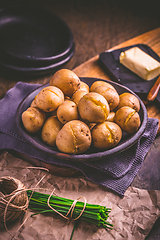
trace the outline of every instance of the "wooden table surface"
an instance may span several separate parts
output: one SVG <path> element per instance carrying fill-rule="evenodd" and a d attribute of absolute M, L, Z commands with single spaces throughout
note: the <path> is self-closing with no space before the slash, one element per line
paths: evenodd
<path fill-rule="evenodd" d="M 160 163 L 159 159 L 160 153 L 160 136 L 157 136 L 148 154 L 147 155 L 143 164 L 132 184 L 132 186 L 148 189 L 155 189 L 160 190 Z M 158 29 L 153 30 L 122 43 L 112 48 L 112 50 L 138 43 L 143 43 L 149 45 L 160 57 L 160 28 L 156 28 Z M 110 79 L 108 75 L 102 70 L 99 64 L 98 59 L 98 55 L 78 66 L 72 70 L 80 77 L 96 77 L 104 79 Z M 37 78 L 31 77 L 29 80 L 25 78 L 21 77 L 12 76 L 0 75 L 0 99 L 4 96 L 7 90 L 14 86 L 18 80 L 34 83 L 44 83 L 49 82 L 50 76 L 46 76 Z M 154 117 L 160 119 L 160 111 L 153 103 L 148 105 L 147 104 L 148 117 Z M 67 69 L 69 65 L 66 64 Z"/>

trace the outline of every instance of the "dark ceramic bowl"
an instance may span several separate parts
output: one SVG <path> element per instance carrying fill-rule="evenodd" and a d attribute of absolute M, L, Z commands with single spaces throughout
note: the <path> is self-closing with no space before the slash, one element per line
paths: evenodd
<path fill-rule="evenodd" d="M 48 146 L 44 143 L 43 143 L 41 139 L 40 132 L 33 135 L 27 133 L 23 126 L 23 124 L 21 118 L 22 113 L 29 107 L 31 103 L 35 96 L 39 93 L 41 89 L 47 86 L 48 84 L 43 85 L 39 87 L 28 95 L 20 104 L 17 110 L 16 117 L 16 124 L 18 128 L 19 132 L 24 139 L 33 147 L 50 155 L 58 159 L 80 161 L 98 160 L 100 158 L 105 158 L 108 156 L 119 153 L 125 150 L 130 147 L 135 143 L 137 142 L 144 132 L 146 128 L 147 124 L 148 115 L 145 106 L 141 100 L 137 95 L 127 88 L 117 83 L 110 81 L 109 81 L 103 80 L 113 85 L 119 94 L 121 94 L 124 92 L 129 92 L 135 95 L 136 95 L 140 102 L 140 109 L 139 113 L 141 121 L 141 124 L 139 129 L 134 135 L 130 135 L 123 132 L 123 134 L 122 139 L 118 145 L 111 149 L 107 150 L 98 150 L 94 148 L 91 146 L 89 150 L 83 154 L 77 155 L 73 155 L 62 153 L 55 147 L 55 148 Z M 103 81 L 102 79 L 92 78 L 81 78 L 81 82 L 82 80 L 90 86 L 94 82 L 98 80 L 102 80 Z"/>

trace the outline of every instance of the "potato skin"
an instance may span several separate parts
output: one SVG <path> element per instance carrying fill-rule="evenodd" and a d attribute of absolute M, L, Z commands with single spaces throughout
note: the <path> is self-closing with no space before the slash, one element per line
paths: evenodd
<path fill-rule="evenodd" d="M 109 149 L 115 147 L 120 141 L 122 137 L 122 131 L 120 127 L 115 123 L 107 121 L 105 121 L 105 122 L 97 124 L 91 131 L 92 137 L 93 146 L 99 149 Z"/>
<path fill-rule="evenodd" d="M 106 99 L 101 95 L 95 92 L 91 92 L 89 93 L 88 93 L 81 98 L 78 104 L 78 107 L 79 113 L 82 119 L 86 121 L 93 122 L 91 123 L 98 122 L 102 122 L 106 120 L 108 116 L 110 111 L 108 103 Z"/>
<path fill-rule="evenodd" d="M 56 146 L 56 138 L 58 133 L 62 127 L 63 126 L 61 122 L 56 118 L 58 117 L 52 116 L 48 118 L 45 122 L 42 128 L 41 137 L 44 143 L 45 142 L 47 145 L 52 146 Z"/>
<path fill-rule="evenodd" d="M 78 76 L 72 71 L 68 69 L 61 69 L 55 73 L 50 80 L 50 86 L 55 86 L 59 88 L 63 91 L 64 95 L 70 96 L 71 97 L 75 91 L 77 91 L 80 87 L 80 80 Z"/>
<path fill-rule="evenodd" d="M 112 85 L 104 81 L 96 81 L 91 85 L 90 90 L 90 92 L 94 92 L 97 87 L 102 86 L 107 88 L 111 88 L 115 89 Z"/>
<path fill-rule="evenodd" d="M 66 123 L 59 132 L 56 139 L 56 145 L 59 150 L 59 151 L 70 154 L 80 154 L 86 152 L 89 148 L 91 144 L 92 139 L 91 137 L 91 133 L 88 126 L 83 122 L 79 120 L 73 120 L 71 121 Z"/>
<path fill-rule="evenodd" d="M 115 122 L 120 126 L 122 130 L 129 134 L 135 134 L 133 133 L 137 132 L 141 122 L 140 120 L 140 116 L 139 115 L 134 109 L 127 106 L 123 106 L 125 107 L 122 107 L 118 110 L 116 111 L 115 116 Z"/>
<path fill-rule="evenodd" d="M 73 93 L 72 97 L 72 101 L 73 101 L 78 105 L 79 100 L 86 94 L 89 93 L 89 87 L 85 82 L 81 81 L 80 80 L 80 85 L 79 89 L 75 92 Z"/>
<path fill-rule="evenodd" d="M 57 112 L 57 117 L 62 124 L 64 124 L 72 120 L 78 120 L 79 118 L 78 108 L 76 104 L 74 104 L 76 103 L 70 100 L 66 100 L 58 107 Z"/>
<path fill-rule="evenodd" d="M 89 92 L 89 88 L 88 84 L 84 83 L 86 82 L 80 81 L 80 86 L 78 90 L 76 91 L 85 91 L 87 94 Z"/>
<path fill-rule="evenodd" d="M 46 118 L 45 113 L 36 107 L 29 107 L 27 110 L 22 113 L 22 121 L 24 126 L 27 131 L 31 133 L 35 133 L 39 131 L 42 127 Z"/>
<path fill-rule="evenodd" d="M 120 102 L 119 100 L 119 106 L 118 104 L 117 110 L 124 106 L 128 106 L 132 108 L 138 112 L 139 112 L 140 108 L 140 103 L 138 98 L 134 95 L 130 93 L 126 92 L 124 94 L 123 92 L 120 96 L 119 94 L 119 98 Z"/>
<path fill-rule="evenodd" d="M 35 100 L 35 99 L 31 102 L 30 107 L 37 107 Z"/>
<path fill-rule="evenodd" d="M 115 114 L 115 112 L 111 111 L 108 116 L 106 121 L 114 122 Z"/>
<path fill-rule="evenodd" d="M 52 112 L 57 109 L 57 108 L 64 100 L 64 95 L 62 91 L 58 88 L 53 86 L 50 86 L 43 88 L 37 95 L 35 99 L 35 104 L 36 102 L 37 107 L 45 112 Z"/>
<path fill-rule="evenodd" d="M 115 88 L 113 88 L 109 83 L 109 86 L 108 87 L 104 86 L 99 86 L 94 88 L 94 92 L 96 92 L 102 95 L 107 101 L 109 105 L 111 111 L 115 109 L 118 105 L 120 100 L 119 99 L 119 95 Z"/>
<path fill-rule="evenodd" d="M 78 105 L 79 102 L 82 97 L 86 94 L 88 93 L 85 91 L 79 90 L 75 92 L 72 96 L 72 101 L 73 101 Z"/>

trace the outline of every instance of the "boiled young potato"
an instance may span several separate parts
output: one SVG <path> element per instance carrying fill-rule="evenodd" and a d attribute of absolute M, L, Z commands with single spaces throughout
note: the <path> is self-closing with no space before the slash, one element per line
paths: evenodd
<path fill-rule="evenodd" d="M 89 148 L 91 144 L 92 139 L 91 137 L 91 133 L 89 127 L 83 122 L 79 120 L 73 120 L 71 121 L 66 123 L 58 133 L 57 136 L 56 141 L 56 145 L 58 149 L 62 152 L 70 154 L 78 154 L 86 152 Z"/>
<path fill-rule="evenodd" d="M 128 106 L 132 108 L 138 112 L 140 109 L 140 103 L 138 98 L 134 95 L 130 93 L 126 92 L 124 94 L 123 92 L 120 96 L 119 94 L 119 100 L 120 98 L 119 104 L 117 108 L 117 110 L 124 106 Z"/>
<path fill-rule="evenodd" d="M 36 107 L 29 107 L 27 110 L 22 113 L 22 121 L 24 126 L 27 131 L 31 133 L 35 133 L 39 131 L 42 127 L 46 118 L 45 113 Z"/>
<path fill-rule="evenodd" d="M 76 104 L 74 104 L 76 103 L 70 100 L 66 100 L 58 107 L 57 112 L 57 117 L 62 124 L 64 124 L 72 120 L 78 120 L 79 118 L 78 108 Z"/>
<path fill-rule="evenodd" d="M 114 87 L 110 84 L 104 81 L 98 80 L 100 81 L 95 81 L 90 87 L 90 92 L 94 92 L 95 88 L 100 87 L 98 86 L 102 86 L 108 88 L 113 88 L 114 90 Z"/>
<path fill-rule="evenodd" d="M 93 146 L 99 149 L 109 149 L 115 147 L 120 141 L 122 137 L 122 131 L 120 127 L 115 123 L 113 122 L 105 121 L 105 122 L 97 124 L 93 127 L 92 132 L 91 130 Z"/>
<path fill-rule="evenodd" d="M 106 99 L 101 95 L 95 92 L 90 92 L 82 97 L 79 102 L 78 105 L 79 114 L 83 120 L 86 120 L 93 123 L 96 122 L 104 122 L 107 118 L 109 114 L 110 111 L 108 103 Z"/>
<path fill-rule="evenodd" d="M 55 73 L 50 80 L 50 86 L 55 86 L 59 88 L 63 91 L 64 95 L 70 96 L 71 97 L 75 91 L 77 91 L 80 87 L 80 80 L 78 76 L 72 71 L 68 69 L 61 69 Z"/>
<path fill-rule="evenodd" d="M 116 111 L 114 121 L 120 126 L 122 130 L 129 134 L 133 134 L 138 131 L 140 124 L 141 123 L 139 114 L 132 108 L 127 106 L 123 106 L 125 107 L 122 107 L 118 110 Z"/>
<path fill-rule="evenodd" d="M 43 141 L 44 142 L 48 145 L 51 146 L 55 146 L 56 144 L 56 138 L 58 133 L 62 127 L 63 126 L 61 122 L 56 118 L 58 117 L 52 116 L 48 118 L 45 122 L 42 128 L 41 136 Z"/>
<path fill-rule="evenodd" d="M 73 101 L 78 105 L 79 102 L 82 97 L 86 94 L 88 93 L 85 91 L 79 90 L 75 92 L 72 96 L 72 101 Z"/>
<path fill-rule="evenodd" d="M 78 90 L 76 91 L 85 91 L 87 94 L 89 92 L 89 88 L 88 84 L 84 83 L 86 82 L 80 81 L 80 85 Z"/>
<path fill-rule="evenodd" d="M 43 88 L 37 95 L 35 99 L 35 103 L 39 109 L 43 110 L 45 112 L 52 112 L 57 109 L 57 108 L 64 100 L 64 95 L 62 91 L 58 88 L 54 86 L 50 86 Z"/>

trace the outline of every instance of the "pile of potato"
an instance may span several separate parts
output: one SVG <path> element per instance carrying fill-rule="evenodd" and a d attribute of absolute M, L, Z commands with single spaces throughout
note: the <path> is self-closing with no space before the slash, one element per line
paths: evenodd
<path fill-rule="evenodd" d="M 41 138 L 47 145 L 58 148 L 62 152 L 70 154 L 80 154 L 85 152 L 89 149 L 91 145 L 96 148 L 103 150 L 112 148 L 118 144 L 121 140 L 123 131 L 129 134 L 134 134 L 138 129 L 140 125 L 140 117 L 138 113 L 140 106 L 139 100 L 133 94 L 126 92 L 120 95 L 112 85 L 104 81 L 96 81 L 89 87 L 86 83 L 82 82 L 79 78 L 73 71 L 66 69 L 61 69 L 54 74 L 50 80 L 49 86 L 43 88 L 37 95 L 27 110 L 22 113 L 22 121 L 25 128 L 29 133 L 35 133 L 41 130 Z"/>

